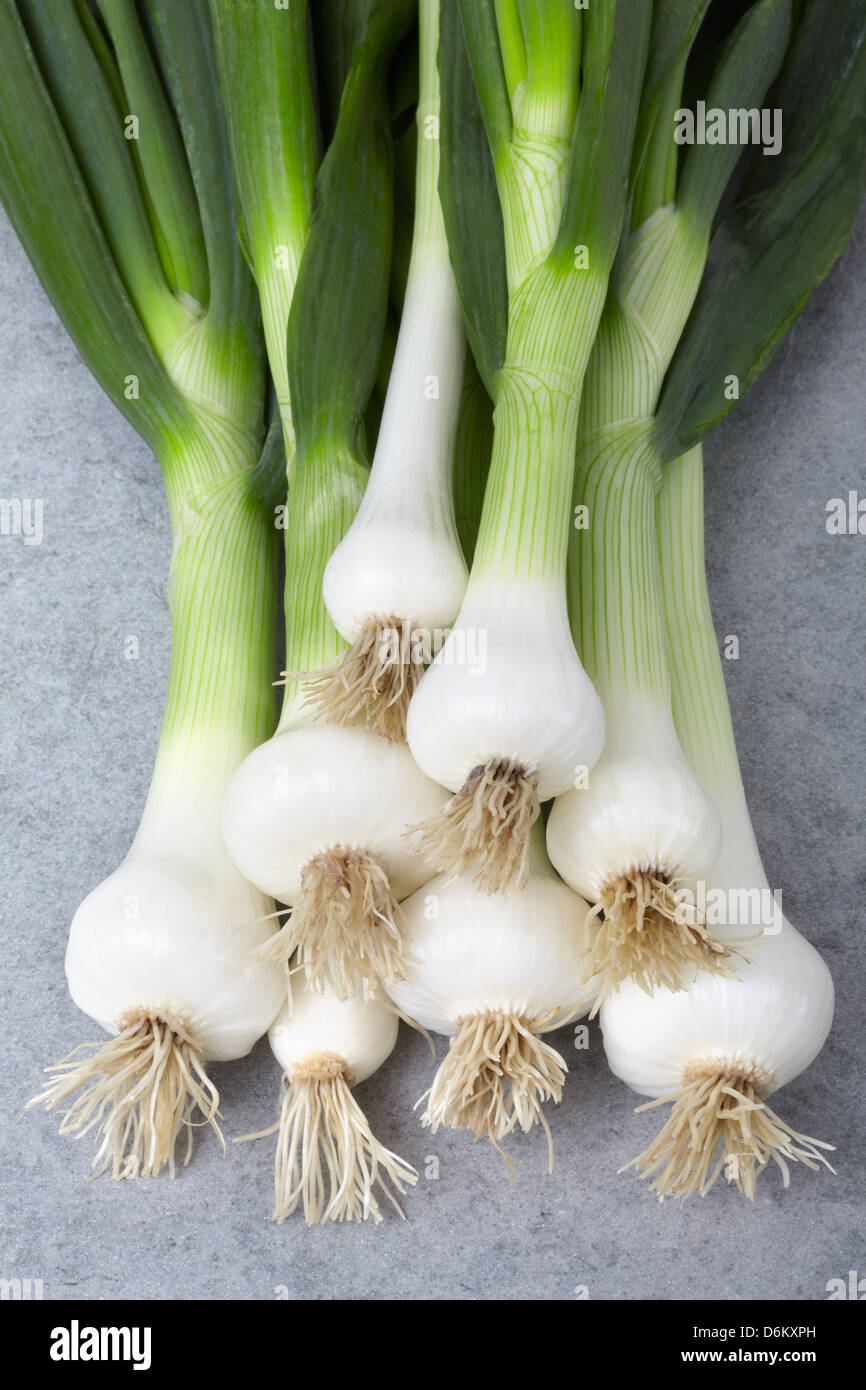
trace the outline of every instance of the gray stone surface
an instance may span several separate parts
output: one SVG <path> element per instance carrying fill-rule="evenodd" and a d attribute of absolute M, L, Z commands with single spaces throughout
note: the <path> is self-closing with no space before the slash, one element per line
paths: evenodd
<path fill-rule="evenodd" d="M 825 954 L 838 988 L 837 1022 L 823 1055 L 784 1094 L 784 1112 L 798 1128 L 838 1143 L 838 1177 L 795 1170 L 790 1191 L 767 1174 L 753 1207 L 721 1185 L 705 1200 L 659 1205 L 633 1175 L 616 1173 L 655 1131 L 655 1117 L 633 1115 L 634 1096 L 608 1073 L 596 1027 L 587 1053 L 575 1053 L 567 1031 L 558 1041 L 574 1065 L 563 1104 L 552 1119 L 558 1164 L 548 1178 L 541 1137 L 513 1141 L 514 1184 L 496 1153 L 459 1135 L 424 1133 L 411 1106 L 430 1080 L 430 1058 L 422 1040 L 405 1030 L 391 1063 L 360 1096 L 377 1132 L 423 1171 L 437 1158 L 439 1178 L 423 1177 L 406 1202 L 408 1221 L 308 1230 L 298 1218 L 279 1228 L 270 1223 L 272 1148 L 267 1141 L 231 1148 L 226 1160 L 209 1134 L 177 1180 L 87 1183 L 88 1146 L 58 1137 L 53 1118 L 21 1109 L 40 1084 L 40 1067 L 97 1032 L 67 997 L 63 969 L 65 934 L 77 903 L 125 855 L 142 808 L 158 733 L 171 638 L 164 595 L 170 541 L 158 470 L 146 449 L 104 398 L 63 331 L 6 223 L 0 229 L 0 496 L 44 498 L 43 544 L 0 537 L 2 853 L 2 1248 L 0 1277 L 43 1278 L 46 1298 L 271 1299 L 282 1285 L 293 1299 L 569 1299 L 584 1285 L 592 1299 L 822 1299 L 828 1279 L 865 1271 L 862 910 L 866 748 L 863 729 L 866 537 L 830 537 L 825 530 L 826 500 L 866 486 L 866 221 L 851 250 L 814 298 L 771 369 L 707 447 L 710 577 L 718 632 L 740 636 L 740 660 L 726 667 L 747 786 L 771 884 L 783 885 L 787 913 Z M 270 1122 L 280 1081 L 266 1042 L 248 1060 L 216 1069 L 230 1135 Z M 124 638 L 139 637 L 140 659 L 124 659 Z"/>

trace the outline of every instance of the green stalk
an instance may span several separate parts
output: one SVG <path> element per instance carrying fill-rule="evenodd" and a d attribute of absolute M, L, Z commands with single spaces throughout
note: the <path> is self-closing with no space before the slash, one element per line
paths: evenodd
<path fill-rule="evenodd" d="M 407 1 L 368 13 L 369 5 L 361 2 L 355 32 L 358 44 L 349 67 L 334 135 L 316 180 L 315 208 L 292 302 L 285 346 L 286 370 L 295 436 L 296 459 L 289 473 L 286 536 L 286 669 L 291 675 L 334 666 L 347 646 L 328 617 L 321 595 L 325 564 L 353 520 L 368 476 L 363 420 L 376 378 L 387 314 L 393 223 L 393 156 L 386 75 L 391 55 L 410 25 L 412 7 Z M 282 732 L 302 717 L 303 689 L 288 682 L 278 729 Z"/>
<path fill-rule="evenodd" d="M 680 743 L 695 775 L 720 810 L 724 836 L 721 855 L 710 873 L 714 884 L 748 890 L 766 888 L 767 881 L 751 821 L 737 753 L 736 740 L 707 587 L 704 546 L 704 507 L 702 450 L 700 444 L 666 466 L 658 503 L 657 520 L 663 608 L 671 676 L 673 716 Z"/>
<path fill-rule="evenodd" d="M 455 516 L 460 542 L 468 565 L 472 564 L 476 544 L 490 464 L 493 436 L 492 406 L 471 353 L 466 358 L 463 387 L 455 447 L 454 483 L 455 493 Z"/>
<path fill-rule="evenodd" d="M 277 537 L 271 518 L 250 492 L 248 478 L 257 454 L 238 442 L 230 430 L 210 424 L 165 447 L 161 462 L 166 479 L 173 540 L 169 603 L 172 627 L 172 651 L 163 721 L 150 792 L 135 847 L 146 848 L 152 836 L 154 851 L 166 845 L 166 823 L 175 824 L 204 844 L 217 842 L 220 798 L 229 777 L 246 755 L 273 732 L 275 713 L 272 683 L 276 654 Z"/>
<path fill-rule="evenodd" d="M 100 7 L 115 53 L 127 106 L 122 117 L 132 114 L 139 119 L 138 139 L 129 142 L 133 155 L 140 159 L 145 192 L 149 200 L 152 221 L 167 278 L 172 290 L 190 296 L 199 306 L 207 305 L 209 290 L 202 231 L 197 202 L 184 147 L 132 0 L 100 0 Z"/>
<path fill-rule="evenodd" d="M 50 10 L 32 0 L 22 0 L 19 7 L 42 74 L 100 218 L 115 262 L 137 313 L 158 355 L 163 358 L 192 320 L 188 309 L 174 296 L 166 280 L 139 187 L 131 151 L 110 90 L 83 30 L 73 0 L 57 0 Z"/>
<path fill-rule="evenodd" d="M 645 164 L 636 185 L 632 205 L 631 228 L 636 229 L 658 209 L 675 198 L 677 184 L 678 148 L 673 138 L 674 114 L 681 104 L 683 83 L 688 55 L 686 52 L 681 58 L 660 98 L 658 118 L 650 140 Z"/>
<path fill-rule="evenodd" d="M 712 218 L 738 155 L 731 147 L 693 147 L 684 163 L 682 194 L 668 201 L 669 149 L 674 145 L 672 113 L 682 86 L 682 58 L 659 100 L 659 117 L 648 147 L 647 163 L 637 184 L 635 205 L 650 211 L 622 248 L 585 379 L 576 474 L 575 500 L 589 509 L 589 528 L 574 530 L 571 537 L 570 602 L 575 639 L 589 674 L 611 713 L 629 696 L 667 709 L 671 690 L 665 660 L 655 541 L 655 496 L 661 484 L 661 459 L 653 441 L 654 418 L 666 373 L 687 322 L 704 273 Z M 758 101 L 780 64 L 788 34 L 788 0 L 759 0 L 727 45 L 711 83 L 708 101 L 724 106 Z"/>
<path fill-rule="evenodd" d="M 510 89 L 516 127 L 529 131 L 536 140 L 539 136 L 568 140 L 572 134 L 578 103 L 578 78 L 580 54 L 580 13 L 574 6 L 563 5 L 560 0 L 518 0 L 519 17 L 523 36 L 526 67 L 523 90 L 515 97 L 515 91 Z"/>
<path fill-rule="evenodd" d="M 263 390 L 263 357 L 258 296 L 237 235 L 240 216 L 232 176 L 226 114 L 219 87 L 213 31 L 206 0 L 186 0 L 179 6 L 172 0 L 143 0 L 149 33 L 183 138 L 199 209 L 207 259 L 210 290 L 206 317 L 194 326 L 167 365 L 182 380 L 188 371 L 205 387 L 197 402 L 245 421 L 258 442 L 261 430 Z"/>
<path fill-rule="evenodd" d="M 551 368 L 524 367 L 507 359 L 500 373 L 493 418 L 494 434 L 490 466 L 473 565 L 473 577 L 529 584 L 549 582 L 555 587 L 564 583 L 574 447 L 579 415 L 579 387 L 574 375 Z"/>
<path fill-rule="evenodd" d="M 152 448 L 156 448 L 166 432 L 187 419 L 187 412 L 148 339 L 112 256 L 111 249 L 61 121 L 51 100 L 13 1 L 0 2 L 0 46 L 6 99 L 0 105 L 0 192 L 8 214 L 42 284 L 83 357 L 108 396 Z M 139 389 L 131 390 L 130 377 L 134 376 Z"/>
<path fill-rule="evenodd" d="M 658 580 L 654 538 L 655 498 L 662 479 L 660 461 L 652 442 L 652 419 L 666 366 L 687 317 L 701 275 L 703 259 L 674 208 L 662 208 L 630 239 L 617 287 L 608 299 L 585 382 L 575 482 L 575 503 L 587 509 L 588 525 L 571 529 L 570 604 L 575 641 L 587 671 L 606 706 L 612 706 L 623 690 L 664 706 L 670 697 L 658 594 Z"/>
<path fill-rule="evenodd" d="M 290 479 L 286 539 L 286 670 L 290 673 L 316 672 L 336 665 L 348 645 L 333 626 L 322 599 L 322 585 L 326 563 L 353 521 L 366 484 L 367 469 L 361 456 L 342 445 L 324 441 L 304 448 Z M 303 703 L 303 692 L 297 684 L 288 683 L 279 723 L 280 732 L 293 725 Z"/>
<path fill-rule="evenodd" d="M 175 639 L 162 739 L 152 798 L 193 808 L 196 779 L 212 788 L 222 784 L 238 760 L 267 732 L 273 716 L 267 678 L 273 659 L 274 531 L 249 485 L 260 451 L 263 397 L 254 296 L 248 274 L 229 251 L 213 257 L 215 295 L 206 313 L 192 314 L 170 293 L 156 259 L 140 189 L 116 103 L 122 76 L 93 16 L 84 22 L 76 5 L 60 0 L 49 19 L 38 7 L 22 3 L 34 42 L 31 46 L 11 0 L 4 0 L 0 8 L 0 44 L 9 96 L 0 113 L 0 187 L 6 207 L 52 300 L 92 371 L 156 453 L 163 472 L 174 540 L 170 601 Z M 158 136 L 140 166 L 152 183 L 152 206 L 166 208 L 176 192 L 181 201 L 165 222 L 190 267 L 188 284 L 208 285 L 209 273 L 186 149 L 199 178 L 208 170 L 209 229 L 234 222 L 230 183 L 220 181 L 218 161 L 202 152 L 204 133 L 219 148 L 221 115 L 204 94 L 208 47 L 197 0 L 190 0 L 184 21 L 201 40 L 187 56 L 182 77 L 171 65 L 159 71 L 131 9 L 121 0 L 110 0 L 106 7 L 121 65 L 134 68 L 142 121 L 154 122 Z M 171 301 L 179 317 L 154 335 L 150 309 Z M 139 251 L 145 257 L 144 280 L 120 280 Z M 164 96 L 167 80 L 189 145 L 184 146 Z M 170 768 L 180 763 L 178 787 L 172 794 Z M 159 284 L 154 298 L 141 290 Z"/>
<path fill-rule="evenodd" d="M 574 447 L 582 382 L 604 302 L 607 280 L 619 237 L 640 80 L 646 53 L 647 30 L 642 8 L 610 1 L 596 6 L 590 21 L 580 30 L 570 9 L 545 5 L 520 7 L 529 76 L 514 114 L 502 112 L 508 97 L 504 77 L 482 45 L 496 23 L 489 6 L 460 5 L 465 36 L 492 150 L 503 216 L 508 292 L 508 321 L 504 362 L 495 383 L 493 452 L 472 577 L 510 577 L 525 582 L 564 583 Z M 559 96 L 552 104 L 548 99 L 554 85 Z"/>
<path fill-rule="evenodd" d="M 249 0 L 210 0 L 220 76 L 227 111 L 232 162 L 241 211 L 243 240 L 259 291 L 267 352 L 284 426 L 288 467 L 292 464 L 293 438 L 285 346 L 289 313 L 309 224 L 317 155 L 315 119 L 308 67 L 308 27 L 306 3 L 281 10 Z"/>
<path fill-rule="evenodd" d="M 686 63 L 709 6 L 710 0 L 660 0 L 654 6 L 653 21 L 636 134 L 632 154 L 631 184 L 634 189 L 643 176 L 651 144 L 665 145 L 672 131 L 672 125 L 664 129 L 664 111 L 676 71 Z M 643 215 L 632 216 L 632 227 L 638 225 L 655 207 L 648 207 Z M 674 185 L 666 190 L 665 202 L 674 196 L 675 180 Z M 677 148 L 671 139 L 674 155 Z"/>
<path fill-rule="evenodd" d="M 513 103 L 517 89 L 527 76 L 527 57 L 520 11 L 520 0 L 494 0 L 496 25 L 509 103 Z"/>
<path fill-rule="evenodd" d="M 663 483 L 658 500 L 658 542 L 665 627 L 671 658 L 670 665 L 674 718 L 683 748 L 698 779 L 708 788 L 721 787 L 745 801 L 733 727 L 708 592 L 705 563 L 703 465 L 701 445 L 665 466 Z"/>
<path fill-rule="evenodd" d="M 439 195 L 448 238 L 450 258 L 463 307 L 468 343 L 485 387 L 491 399 L 495 393 L 496 377 L 504 359 L 508 314 L 508 301 L 504 228 L 489 126 L 485 120 L 468 50 L 458 0 L 441 0 L 438 62 L 441 94 Z"/>
<path fill-rule="evenodd" d="M 245 245 L 259 286 L 268 355 L 283 421 L 288 467 L 288 496 L 285 517 L 286 670 L 291 675 L 329 666 L 346 647 L 331 623 L 320 595 L 327 560 L 353 519 L 366 479 L 362 418 L 372 390 L 384 330 L 391 242 L 392 170 L 385 70 L 389 54 L 409 23 L 409 5 L 394 6 L 384 17 L 365 2 L 342 6 L 325 17 L 354 43 L 332 141 L 316 180 L 316 211 L 312 216 L 315 131 L 308 67 L 307 6 L 297 5 L 289 12 L 269 9 L 251 1 L 211 0 L 221 81 L 229 109 L 232 161 L 243 212 Z M 304 694 L 291 679 L 286 687 L 279 730 L 289 727 L 300 712 Z"/>
<path fill-rule="evenodd" d="M 577 494 L 588 511 L 589 528 L 574 531 L 570 571 L 570 602 L 575 641 L 584 665 L 610 717 L 627 691 L 632 710 L 639 699 L 649 707 L 669 702 L 670 694 L 659 600 L 654 528 L 656 497 L 661 475 L 647 423 L 639 422 L 596 434 L 580 448 Z"/>

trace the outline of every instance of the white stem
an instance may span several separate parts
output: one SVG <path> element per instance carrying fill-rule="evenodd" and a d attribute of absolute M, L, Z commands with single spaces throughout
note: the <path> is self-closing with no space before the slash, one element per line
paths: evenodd
<path fill-rule="evenodd" d="M 369 482 L 354 522 L 327 564 L 322 592 L 333 623 L 347 640 L 353 641 L 371 619 L 399 618 L 426 629 L 448 627 L 458 612 L 468 576 L 456 529 L 452 481 L 456 429 L 462 389 L 465 342 L 461 307 L 450 263 L 443 219 L 437 191 L 439 165 L 438 2 L 421 0 L 421 91 L 417 114 L 418 136 L 415 224 L 409 274 L 395 356 Z"/>

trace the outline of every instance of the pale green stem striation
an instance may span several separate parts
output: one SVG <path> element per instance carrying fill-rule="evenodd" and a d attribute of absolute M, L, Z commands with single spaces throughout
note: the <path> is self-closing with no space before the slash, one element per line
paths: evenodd
<path fill-rule="evenodd" d="M 654 528 L 656 495 L 662 474 L 650 438 L 651 421 L 637 420 L 626 425 L 619 423 L 582 441 L 578 461 L 578 494 L 589 515 L 588 529 L 576 531 L 570 577 L 574 633 L 584 666 L 607 710 L 612 709 L 621 691 L 628 689 L 630 698 L 669 701 L 670 696 L 659 595 L 659 580 Z"/>
<path fill-rule="evenodd" d="M 292 674 L 320 671 L 337 664 L 348 647 L 331 620 L 322 598 L 322 585 L 326 563 L 352 523 L 366 485 L 367 469 L 344 446 L 321 444 L 299 456 L 290 478 L 288 516 L 290 521 L 286 535 L 286 671 Z M 303 721 L 304 690 L 301 682 L 291 681 L 286 685 L 279 723 L 279 733 Z"/>
<path fill-rule="evenodd" d="M 605 308 L 584 385 L 574 500 L 589 513 L 571 534 L 570 595 L 574 635 L 585 666 L 608 710 L 625 691 L 630 699 L 669 706 L 670 688 L 666 665 L 655 528 L 655 499 L 661 484 L 661 464 L 652 442 L 653 416 L 664 375 L 689 312 L 702 274 L 704 252 L 673 205 L 658 209 L 630 238 L 618 279 Z"/>
<path fill-rule="evenodd" d="M 272 522 L 248 491 L 248 475 L 257 451 L 227 419 L 201 418 L 181 435 L 166 442 L 161 454 L 171 517 L 173 548 L 169 586 L 172 650 L 164 718 L 153 778 L 136 846 L 146 851 L 152 833 L 154 853 L 166 844 L 166 824 L 199 837 L 203 846 L 218 842 L 219 801 L 228 778 L 246 755 L 272 732 L 275 711 L 271 683 L 275 660 L 277 539 Z"/>
<path fill-rule="evenodd" d="M 604 302 L 605 282 L 590 269 L 574 267 L 565 271 L 548 262 L 535 269 L 512 297 L 505 360 L 497 380 L 492 457 L 471 580 L 510 576 L 513 582 L 553 580 L 562 585 L 565 575 L 569 512 L 582 383 L 595 328 Z"/>
<path fill-rule="evenodd" d="M 701 445 L 667 465 L 658 504 L 658 533 L 665 624 L 672 656 L 670 665 L 674 719 L 684 752 L 701 784 L 709 788 L 722 788 L 745 809 L 745 798 L 721 659 L 714 627 L 705 570 L 703 467 Z"/>

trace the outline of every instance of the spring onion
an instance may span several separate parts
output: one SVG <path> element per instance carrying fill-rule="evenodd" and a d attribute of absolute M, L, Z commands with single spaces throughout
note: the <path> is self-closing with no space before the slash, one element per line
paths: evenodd
<path fill-rule="evenodd" d="M 649 990 L 660 984 L 676 989 L 693 966 L 727 974 L 733 970 L 730 954 L 696 915 L 688 922 L 675 913 L 676 882 L 712 864 L 722 845 L 718 811 L 691 772 L 679 746 L 671 712 L 670 681 L 659 602 L 654 509 L 661 476 L 653 419 L 665 373 L 687 320 L 702 277 L 716 208 L 740 152 L 735 146 L 692 146 L 678 171 L 670 110 L 680 105 L 685 63 L 682 58 L 674 71 L 651 141 L 645 172 L 634 194 L 634 207 L 650 211 L 625 241 L 586 378 L 575 494 L 590 515 L 589 527 L 573 533 L 572 609 L 579 648 L 606 709 L 606 750 L 585 785 L 558 799 L 548 823 L 548 847 L 554 864 L 569 884 L 595 904 L 598 920 L 591 963 L 602 979 L 602 995 L 629 976 Z M 790 0 L 762 0 L 751 7 L 724 47 L 710 81 L 708 100 L 712 106 L 758 106 L 782 61 L 790 31 Z"/>
<path fill-rule="evenodd" d="M 530 870 L 522 892 L 507 897 L 482 893 L 468 873 L 452 880 L 440 875 L 402 904 L 409 926 L 410 968 L 406 979 L 389 985 L 390 996 L 405 1015 L 421 1026 L 451 1039 L 427 1097 L 422 1122 L 434 1132 L 441 1126 L 470 1130 L 476 1139 L 484 1135 L 497 1145 L 518 1127 L 526 1133 L 539 1122 L 548 1136 L 551 1171 L 553 1158 L 552 1137 L 542 1106 L 548 1099 L 560 1103 L 567 1067 L 562 1057 L 541 1035 L 577 1019 L 588 1010 L 597 986 L 585 980 L 587 905 L 559 880 L 547 860 L 541 827 L 537 825 L 530 836 Z"/>
<path fill-rule="evenodd" d="M 821 1049 L 833 1018 L 833 986 L 829 971 L 816 950 L 784 919 L 764 927 L 743 925 L 734 909 L 739 902 L 760 902 L 769 889 L 747 810 L 704 575 L 701 448 L 697 447 L 667 467 L 659 505 L 666 628 L 671 651 L 677 726 L 691 764 L 720 807 L 726 851 L 706 873 L 707 890 L 729 905 L 732 924 L 715 928 L 729 938 L 750 938 L 747 959 L 738 961 L 736 980 L 699 974 L 686 990 L 672 993 L 663 987 L 650 996 L 629 981 L 603 1004 L 601 1016 L 607 1057 L 614 1072 L 640 1093 L 654 1098 L 646 1109 L 672 1102 L 671 1114 L 654 1142 L 633 1162 L 660 1196 L 706 1193 L 721 1174 L 752 1199 L 758 1174 L 772 1161 L 788 1186 L 790 1162 L 830 1166 L 824 1151 L 833 1147 L 796 1132 L 768 1106 L 768 1098 L 807 1068 Z"/>
<path fill-rule="evenodd" d="M 573 786 L 577 768 L 592 766 L 602 748 L 603 724 L 600 704 L 573 647 L 566 610 L 565 565 L 572 471 L 582 379 L 599 319 L 618 238 L 647 37 L 646 5 L 600 0 L 584 15 L 559 3 L 495 5 L 487 1 L 444 6 L 439 66 L 455 85 L 474 80 L 492 157 L 503 229 L 507 289 L 506 334 L 480 354 L 497 363 L 490 387 L 495 409 L 493 451 L 471 576 L 458 620 L 411 700 L 407 726 L 408 745 L 423 771 L 456 793 L 442 813 L 418 828 L 414 841 L 444 873 L 462 873 L 473 866 L 485 892 L 515 892 L 529 873 L 529 833 L 542 801 Z M 451 167 L 444 184 L 470 203 L 479 190 L 465 187 L 458 167 Z M 465 254 L 446 200 L 455 264 Z M 466 660 L 479 633 L 485 636 L 484 661 Z"/>
<path fill-rule="evenodd" d="M 366 481 L 365 446 L 358 429 L 375 379 L 387 303 L 390 239 L 392 160 L 385 77 L 393 47 L 408 26 L 411 6 L 400 3 L 368 14 L 349 68 L 335 132 L 317 178 L 314 216 L 300 267 L 284 347 L 296 449 L 289 476 L 286 537 L 286 660 L 289 673 L 316 671 L 335 664 L 346 647 L 329 618 L 321 596 L 325 565 L 354 517 Z M 294 681 L 289 682 L 276 735 L 251 753 L 232 778 L 223 801 L 222 826 L 227 847 L 239 869 L 253 883 L 293 909 L 289 921 L 266 946 L 267 956 L 285 962 L 298 950 L 311 984 L 331 987 L 343 1000 L 354 996 L 359 980 L 367 996 L 375 995 L 380 979 L 397 977 L 403 969 L 404 925 L 398 901 L 419 887 L 433 871 L 405 840 L 406 823 L 440 807 L 445 793 L 420 771 L 403 743 L 389 743 L 370 730 L 321 722 Z M 220 18 L 221 51 L 233 42 L 240 59 L 222 72 L 229 92 L 256 82 L 242 62 L 245 22 L 231 5 Z M 255 160 L 255 148 L 268 140 L 267 119 L 251 100 L 236 106 L 253 111 L 260 128 L 243 153 L 235 144 L 235 157 Z M 252 223 L 256 208 L 245 204 L 245 218 Z M 330 300 L 335 307 L 330 317 L 322 308 Z"/>
<path fill-rule="evenodd" d="M 795 1132 L 767 1106 L 768 1097 L 805 1069 L 817 1054 L 831 1024 L 833 985 L 820 957 L 775 908 L 767 920 L 759 906 L 771 896 L 746 806 L 704 574 L 701 438 L 734 404 L 724 385 L 733 377 L 744 390 L 764 368 L 811 293 L 847 245 L 857 218 L 866 181 L 864 96 L 866 92 L 866 17 L 825 0 L 814 0 L 797 14 L 797 27 L 772 99 L 785 113 L 785 150 L 771 161 L 753 154 L 735 198 L 721 217 L 710 247 L 706 273 L 662 392 L 655 437 L 665 469 L 658 508 L 662 590 L 677 734 L 694 772 L 720 809 L 723 849 L 713 864 L 698 865 L 698 887 L 728 907 L 716 931 L 746 954 L 736 961 L 736 978 L 713 978 L 702 972 L 677 994 L 661 987 L 650 997 L 628 983 L 601 1008 L 606 1048 L 614 1071 L 658 1104 L 673 1101 L 671 1115 L 656 1141 L 635 1162 L 660 1194 L 706 1192 L 722 1171 L 751 1198 L 759 1172 L 775 1161 L 787 1185 L 789 1163 L 826 1164 L 826 1144 Z M 743 923 L 741 904 L 753 904 L 751 922 Z"/>
<path fill-rule="evenodd" d="M 189 1156 L 195 1112 L 217 1129 L 218 1093 L 205 1064 L 244 1056 L 269 1025 L 284 993 L 279 970 L 249 958 L 271 933 L 266 899 L 230 865 L 219 830 L 219 798 L 234 767 L 272 726 L 267 674 L 273 658 L 275 535 L 251 487 L 262 441 L 265 392 L 254 289 L 237 244 L 222 111 L 212 89 L 213 51 L 203 4 L 148 4 L 146 37 L 133 4 L 107 3 L 98 18 L 63 0 L 50 9 L 28 3 L 0 7 L 0 32 L 8 89 L 0 124 L 0 186 L 7 209 L 45 287 L 90 368 L 155 453 L 163 470 L 174 544 L 170 588 L 173 645 L 164 718 L 151 787 L 137 834 L 124 863 L 83 901 L 70 930 L 65 967 L 73 1000 L 113 1037 L 75 1052 L 53 1069 L 38 1102 L 63 1112 L 62 1132 L 98 1140 L 95 1167 L 128 1178 L 174 1168 L 176 1143 L 184 1136 Z M 133 92 L 142 118 L 136 149 L 121 134 Z"/>
<path fill-rule="evenodd" d="M 350 646 L 338 666 L 307 683 L 307 702 L 332 723 L 361 723 L 389 739 L 404 738 L 406 709 L 425 665 L 458 613 L 468 574 L 456 530 L 452 481 L 457 415 L 461 400 L 465 336 L 437 190 L 439 163 L 438 0 L 420 0 L 420 88 L 415 117 L 418 134 L 412 247 L 396 346 L 370 477 L 355 519 L 326 564 L 322 593 L 332 621 Z"/>
<path fill-rule="evenodd" d="M 294 989 L 291 1003 L 287 1000 L 269 1032 L 272 1050 L 282 1069 L 285 1091 L 276 1125 L 247 1138 L 259 1138 L 276 1133 L 274 1221 L 281 1223 L 301 1205 L 308 1225 L 328 1221 L 383 1220 L 376 1191 L 379 1187 L 400 1215 L 404 1214 L 391 1188 L 400 1193 L 418 1180 L 416 1170 L 378 1142 L 351 1091 L 380 1068 L 394 1048 L 398 1031 L 398 1016 L 383 1003 L 358 997 L 340 1001 L 330 990 L 315 991 L 304 984 Z"/>

